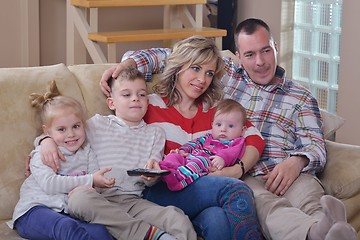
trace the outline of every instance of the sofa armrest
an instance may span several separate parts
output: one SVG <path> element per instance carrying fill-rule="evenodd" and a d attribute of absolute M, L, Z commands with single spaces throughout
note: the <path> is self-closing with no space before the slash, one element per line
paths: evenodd
<path fill-rule="evenodd" d="M 319 177 L 324 186 L 326 194 L 330 194 L 340 199 L 345 199 L 350 198 L 360 193 L 360 146 L 356 146 L 352 145 L 339 143 L 326 140 L 327 156 L 327 163 L 323 172 Z"/>

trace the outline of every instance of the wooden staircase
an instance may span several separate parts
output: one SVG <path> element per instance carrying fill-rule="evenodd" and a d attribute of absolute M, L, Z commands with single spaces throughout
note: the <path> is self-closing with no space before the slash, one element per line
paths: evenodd
<path fill-rule="evenodd" d="M 86 51 L 88 52 L 94 63 L 116 63 L 116 43 L 127 42 L 137 42 L 163 40 L 165 44 L 167 41 L 183 39 L 195 35 L 201 35 L 207 37 L 215 38 L 217 46 L 221 49 L 222 41 L 222 37 L 226 36 L 226 30 L 213 28 L 203 27 L 203 5 L 206 4 L 206 0 L 67 0 L 67 64 L 86 63 Z M 98 31 L 98 8 L 121 7 L 138 7 L 140 6 L 164 6 L 163 29 L 139 30 L 125 31 L 103 32 Z M 99 43 L 107 44 L 107 59 L 100 46 Z M 191 4 L 196 7 L 194 17 L 188 8 Z"/>

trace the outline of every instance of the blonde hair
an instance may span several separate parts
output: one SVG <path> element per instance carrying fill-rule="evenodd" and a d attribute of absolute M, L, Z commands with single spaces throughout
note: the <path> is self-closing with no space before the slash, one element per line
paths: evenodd
<path fill-rule="evenodd" d="M 216 102 L 222 98 L 222 90 L 220 86 L 220 80 L 224 73 L 224 64 L 219 50 L 213 40 L 200 36 L 192 36 L 192 37 L 179 41 L 174 47 L 172 53 L 166 61 L 166 65 L 160 81 L 153 87 L 153 91 L 163 97 L 167 97 L 168 101 L 166 106 L 171 106 L 181 101 L 181 94 L 176 88 L 176 84 L 180 71 L 184 66 L 186 70 L 192 65 L 197 64 L 199 65 L 208 63 L 216 58 L 216 65 L 215 74 L 211 83 L 207 90 L 196 100 L 196 103 L 200 103 L 204 102 L 211 106 Z"/>
<path fill-rule="evenodd" d="M 58 110 L 66 108 L 72 109 L 72 111 L 76 116 L 80 118 L 85 125 L 86 119 L 86 114 L 84 109 L 78 101 L 70 97 L 62 96 L 57 88 L 55 80 L 52 80 L 45 94 L 41 94 L 33 93 L 30 96 L 31 105 L 38 111 L 41 122 L 41 124 L 49 126 L 52 122 L 54 118 L 58 117 Z"/>
<path fill-rule="evenodd" d="M 234 100 L 230 99 L 223 99 L 225 100 L 221 100 L 217 106 L 215 112 L 214 111 L 214 116 L 221 114 L 227 113 L 231 112 L 236 111 L 240 112 L 242 116 L 242 124 L 245 125 L 246 123 L 247 118 L 246 115 L 246 109 L 238 102 Z"/>

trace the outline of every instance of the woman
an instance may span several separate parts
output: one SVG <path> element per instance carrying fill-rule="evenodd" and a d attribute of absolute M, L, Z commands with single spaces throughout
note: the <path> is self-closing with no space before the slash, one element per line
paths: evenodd
<path fill-rule="evenodd" d="M 111 76 L 116 77 L 120 69 L 131 66 L 137 67 L 148 77 L 153 73 L 161 71 L 163 67 L 162 62 L 166 59 L 166 63 L 161 80 L 154 87 L 155 94 L 149 96 L 149 107 L 144 120 L 148 123 L 157 124 L 166 131 L 166 140 L 165 154 L 186 142 L 194 139 L 210 131 L 214 110 L 215 103 L 221 99 L 220 79 L 223 73 L 223 62 L 219 52 L 213 41 L 199 36 L 195 36 L 176 43 L 171 55 L 167 59 L 170 49 L 152 49 L 134 52 L 129 55 L 130 58 L 107 70 L 103 75 L 100 85 L 104 93 L 108 95 L 108 87 L 106 82 Z M 241 181 L 232 177 L 239 178 L 257 162 L 264 146 L 264 141 L 258 132 L 249 121 L 247 121 L 246 148 L 243 158 L 235 166 L 225 168 L 221 170 L 211 169 L 211 175 L 200 178 L 182 191 L 174 192 L 167 189 L 166 184 L 160 182 L 154 186 L 144 191 L 144 198 L 163 206 L 172 205 L 179 207 L 189 216 L 198 234 L 206 239 L 257 239 L 261 238 L 260 228 L 257 222 L 252 191 Z"/>

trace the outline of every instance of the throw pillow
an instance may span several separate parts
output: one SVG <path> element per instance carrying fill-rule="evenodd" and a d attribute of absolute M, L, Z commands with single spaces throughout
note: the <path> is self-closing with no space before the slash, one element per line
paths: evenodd
<path fill-rule="evenodd" d="M 323 128 L 325 140 L 331 137 L 333 133 L 334 133 L 345 123 L 345 119 L 339 116 L 329 112 L 323 109 L 320 109 L 321 114 L 323 121 Z"/>

